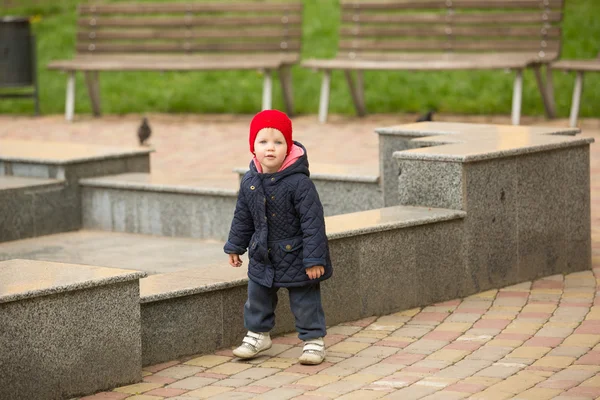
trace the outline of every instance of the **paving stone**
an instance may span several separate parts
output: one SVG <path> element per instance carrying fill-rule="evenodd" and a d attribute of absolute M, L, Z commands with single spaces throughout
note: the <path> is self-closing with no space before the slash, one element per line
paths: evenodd
<path fill-rule="evenodd" d="M 363 350 L 356 354 L 356 356 L 360 357 L 381 358 L 385 358 L 397 353 L 399 349 L 391 347 L 377 346 L 372 346 Z"/>
<path fill-rule="evenodd" d="M 351 342 L 364 343 L 369 344 L 367 345 L 373 344 L 381 340 L 381 338 L 377 337 L 370 337 L 368 336 L 362 337 L 353 336 L 346 339 L 345 338 L 345 342 Z"/>
<path fill-rule="evenodd" d="M 352 354 L 356 354 L 369 346 L 368 344 L 362 343 L 344 341 L 337 344 L 328 349 L 333 352 Z"/>
<path fill-rule="evenodd" d="M 467 355 L 471 353 L 467 351 L 455 350 L 446 350 L 442 349 L 432 354 L 427 357 L 428 360 L 436 360 L 447 361 L 453 363 L 463 359 Z"/>
<path fill-rule="evenodd" d="M 476 400 L 501 400 L 510 399 L 514 397 L 514 393 L 495 391 L 491 389 L 484 390 L 485 391 L 478 393 L 472 395 L 469 399 Z"/>
<path fill-rule="evenodd" d="M 80 398 L 79 400 L 122 400 L 128 397 L 129 397 L 130 394 L 126 393 L 110 392 L 101 392 L 93 395 Z"/>
<path fill-rule="evenodd" d="M 182 379 L 193 375 L 200 372 L 202 372 L 206 369 L 202 367 L 193 366 L 189 365 L 175 365 L 177 366 L 170 367 L 162 370 L 156 373 L 155 376 L 162 376 L 177 379 Z"/>
<path fill-rule="evenodd" d="M 179 364 L 179 362 L 177 361 L 171 361 L 163 363 L 162 363 L 151 366 L 142 367 L 144 371 L 155 373 L 165 369 L 173 366 Z"/>
<path fill-rule="evenodd" d="M 382 361 L 382 363 L 388 363 L 404 365 L 408 366 L 413 364 L 425 358 L 425 356 L 421 354 L 416 354 L 404 352 L 399 353 L 387 358 Z"/>
<path fill-rule="evenodd" d="M 211 400 L 239 400 L 254 399 L 256 395 L 252 393 L 246 393 L 242 392 L 230 391 L 231 392 L 227 392 L 219 394 L 213 397 L 210 397 Z"/>
<path fill-rule="evenodd" d="M 340 380 L 339 376 L 330 375 L 322 374 L 318 374 L 306 377 L 299 380 L 294 383 L 296 385 L 304 385 L 308 386 L 321 387 Z"/>
<path fill-rule="evenodd" d="M 257 386 L 254 385 L 250 386 L 240 387 L 234 390 L 237 392 L 243 392 L 261 394 L 266 392 L 272 390 L 272 388 L 263 386 Z"/>
<path fill-rule="evenodd" d="M 405 353 L 406 352 L 422 354 L 431 354 L 436 351 L 441 349 L 446 346 L 450 342 L 439 340 L 431 340 L 421 339 L 417 341 L 404 348 Z"/>
<path fill-rule="evenodd" d="M 458 400 L 463 399 L 469 396 L 471 394 L 469 393 L 454 392 L 445 390 L 442 390 L 422 398 L 422 400 Z"/>
<path fill-rule="evenodd" d="M 355 321 L 345 322 L 340 325 L 344 325 L 355 326 L 363 327 L 363 328 L 369 325 L 374 322 L 377 318 L 376 316 L 372 316 L 374 317 L 370 317 Z"/>
<path fill-rule="evenodd" d="M 386 396 L 385 398 L 391 400 L 413 400 L 420 399 L 440 390 L 442 390 L 437 387 L 425 386 L 421 386 L 411 385 L 413 386 L 406 387 L 399 390 Z"/>
<path fill-rule="evenodd" d="M 487 345 L 480 348 L 471 354 L 465 357 L 468 359 L 496 361 L 502 358 L 514 350 L 510 347 L 503 347 L 487 346 Z"/>
<path fill-rule="evenodd" d="M 537 387 L 547 388 L 554 389 L 567 390 L 573 387 L 578 385 L 581 381 L 573 380 L 562 380 L 556 379 L 552 378 L 538 384 Z"/>
<path fill-rule="evenodd" d="M 421 308 L 412 308 L 414 309 L 407 310 L 392 314 L 392 315 L 397 316 L 406 316 L 413 317 L 413 316 L 418 314 L 421 310 Z"/>
<path fill-rule="evenodd" d="M 377 363 L 382 360 L 376 358 L 360 357 L 353 357 L 340 362 L 332 366 L 321 371 L 319 374 L 331 375 L 341 377 L 351 375 L 369 366 Z"/>
<path fill-rule="evenodd" d="M 210 368 L 229 361 L 233 358 L 229 357 L 214 355 L 206 355 L 196 358 L 192 359 L 184 363 L 186 365 L 198 366 L 201 367 Z"/>
<path fill-rule="evenodd" d="M 198 377 L 192 376 L 178 381 L 168 385 L 167 388 L 183 389 L 188 390 L 194 390 L 211 384 L 218 381 L 215 379 Z"/>
<path fill-rule="evenodd" d="M 335 382 L 321 387 L 315 391 L 315 394 L 324 394 L 328 393 L 332 394 L 336 398 L 342 395 L 359 389 L 366 385 L 365 383 L 353 382 L 346 381 L 342 382 Z"/>
<path fill-rule="evenodd" d="M 153 396 L 170 397 L 174 397 L 185 393 L 189 390 L 170 388 L 159 388 L 147 392 L 144 394 Z"/>
<path fill-rule="evenodd" d="M 225 378 L 227 379 L 220 380 L 218 383 L 219 386 L 232 387 L 236 388 L 253 384 L 254 380 L 250 379 L 243 379 L 229 378 Z"/>
<path fill-rule="evenodd" d="M 256 381 L 253 385 L 260 386 L 265 386 L 269 387 L 276 388 L 280 387 L 284 385 L 293 383 L 307 376 L 306 375 L 295 373 L 281 372 L 276 374 L 260 380 Z"/>
<path fill-rule="evenodd" d="M 547 353 L 552 349 L 548 347 L 521 347 L 514 350 L 507 356 L 513 358 L 520 358 L 539 359 L 543 357 Z"/>
<path fill-rule="evenodd" d="M 172 383 L 176 381 L 177 380 L 173 378 L 151 375 L 143 378 L 143 382 L 152 383 L 167 384 Z"/>
<path fill-rule="evenodd" d="M 247 369 L 252 368 L 252 365 L 244 363 L 236 362 L 227 362 L 207 370 L 204 372 L 221 374 L 228 375 L 233 375 L 243 371 Z"/>
<path fill-rule="evenodd" d="M 302 353 L 303 348 L 298 346 L 294 346 L 282 352 L 277 355 L 278 358 L 291 358 L 295 359 L 299 358 Z"/>
<path fill-rule="evenodd" d="M 448 317 L 444 322 L 447 323 L 475 323 L 476 321 L 480 319 L 480 315 L 478 314 L 455 313 L 454 313 Z"/>
<path fill-rule="evenodd" d="M 380 363 L 374 364 L 363 369 L 356 373 L 363 373 L 369 376 L 377 376 L 379 380 L 379 378 L 383 376 L 387 376 L 391 375 L 405 367 L 403 365 Z"/>
<path fill-rule="evenodd" d="M 576 361 L 575 360 L 575 364 L 600 365 L 600 351 L 591 351 L 584 355 Z"/>
<path fill-rule="evenodd" d="M 493 365 L 480 371 L 475 374 L 475 376 L 489 377 L 496 378 L 506 378 L 518 372 L 523 367 L 515 366 L 505 366 Z"/>
<path fill-rule="evenodd" d="M 505 347 L 507 347 L 516 348 L 520 346 L 524 343 L 523 341 L 515 340 L 494 339 L 486 343 L 486 346 Z"/>
<path fill-rule="evenodd" d="M 465 383 L 460 382 L 449 386 L 444 389 L 444 393 L 446 391 L 460 392 L 472 394 L 473 393 L 477 393 L 486 389 L 489 386 L 479 384 Z"/>
<path fill-rule="evenodd" d="M 145 395 L 146 394 L 142 395 L 135 395 L 127 398 L 127 399 L 136 400 L 162 400 L 165 398 L 161 396 Z"/>
<path fill-rule="evenodd" d="M 587 347 L 591 348 L 600 342 L 600 335 L 586 334 L 573 334 L 568 337 L 564 340 L 563 345 L 568 346 L 572 346 Z"/>
<path fill-rule="evenodd" d="M 444 347 L 443 349 L 469 351 L 467 352 L 471 353 L 480 348 L 483 344 L 482 342 L 469 342 L 461 341 L 463 342 L 455 341 Z"/>
<path fill-rule="evenodd" d="M 381 392 L 370 390 L 359 390 L 346 394 L 338 398 L 338 400 L 373 400 L 378 399 L 386 395 L 386 392 Z"/>
<path fill-rule="evenodd" d="M 329 355 L 325 361 L 318 365 L 308 365 L 296 364 L 286 369 L 285 372 L 297 373 L 309 375 L 312 375 L 317 373 L 324 369 L 328 368 L 335 364 L 328 361 L 330 359 Z"/>
<path fill-rule="evenodd" d="M 117 392 L 133 394 L 138 394 L 162 387 L 162 384 L 154 383 L 136 383 L 138 384 L 129 385 L 113 389 L 113 391 Z"/>
<path fill-rule="evenodd" d="M 580 347 L 564 346 L 560 346 L 555 348 L 551 350 L 548 354 L 550 356 L 562 356 L 573 357 L 578 358 L 587 353 L 589 349 L 585 347 Z M 578 359 L 575 363 L 578 363 Z"/>
<path fill-rule="evenodd" d="M 444 331 L 461 332 L 465 332 L 472 327 L 472 323 L 466 322 L 443 322 L 443 323 L 439 325 L 434 329 L 437 331 Z"/>
<path fill-rule="evenodd" d="M 370 330 L 365 329 L 365 330 L 360 331 L 353 335 L 353 337 L 370 338 L 382 339 L 388 336 L 390 332 L 386 331 L 382 331 Z"/>
<path fill-rule="evenodd" d="M 364 370 L 354 374 L 345 377 L 340 380 L 345 381 L 362 383 L 367 384 L 379 380 L 382 376 L 372 373 L 368 373 Z M 368 369 L 381 364 L 376 364 L 372 366 L 366 368 Z"/>
<path fill-rule="evenodd" d="M 542 400 L 551 399 L 558 395 L 562 393 L 562 390 L 557 389 L 543 388 L 537 388 L 537 387 L 528 390 L 522 393 L 521 393 L 514 397 L 515 400 Z"/>
<path fill-rule="evenodd" d="M 561 368 L 565 368 L 574 362 L 576 358 L 570 357 L 563 357 L 545 356 L 534 363 L 533 366 L 546 367 Z"/>
<path fill-rule="evenodd" d="M 508 376 L 509 377 L 503 381 L 496 384 L 490 387 L 490 389 L 497 390 L 504 392 L 510 392 L 516 394 L 523 392 L 533 387 L 540 382 L 545 381 L 543 377 L 532 375 L 525 376 L 521 375 Z"/>
<path fill-rule="evenodd" d="M 275 358 L 271 358 L 257 366 L 263 368 L 275 368 L 283 370 L 288 368 L 297 363 L 298 363 L 298 359 L 294 358 L 281 358 L 277 357 Z"/>

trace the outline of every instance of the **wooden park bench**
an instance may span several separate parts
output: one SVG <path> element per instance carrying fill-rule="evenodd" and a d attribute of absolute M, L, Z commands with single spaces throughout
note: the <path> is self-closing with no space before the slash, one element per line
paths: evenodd
<path fill-rule="evenodd" d="M 576 127 L 577 123 L 581 97 L 583 89 L 583 77 L 585 72 L 600 72 L 600 51 L 596 59 L 586 60 L 569 60 L 567 59 L 558 61 L 551 64 L 552 69 L 567 71 L 572 71 L 576 72 L 576 75 L 571 107 L 570 118 L 570 127 Z"/>
<path fill-rule="evenodd" d="M 74 110 L 75 76 L 76 71 L 84 72 L 94 114 L 100 115 L 100 96 L 98 82 L 98 71 L 189 71 L 212 70 L 261 70 L 264 74 L 262 108 L 271 108 L 272 98 L 272 71 L 278 71 L 287 113 L 293 114 L 292 86 L 290 67 L 299 61 L 301 42 L 302 1 L 274 2 L 229 2 L 225 1 L 201 2 L 190 1 L 186 3 L 140 3 L 92 4 L 80 5 L 79 10 L 76 55 L 72 60 L 52 61 L 47 67 L 68 72 L 66 100 L 66 119 L 72 121 Z"/>
<path fill-rule="evenodd" d="M 313 59 L 302 62 L 302 66 L 324 71 L 321 91 L 319 118 L 321 122 L 326 122 L 332 70 L 343 70 L 345 74 L 358 115 L 366 115 L 362 72 L 366 70 L 406 70 L 419 71 L 508 69 L 516 71 L 512 104 L 512 123 L 519 124 L 522 93 L 522 73 L 525 68 L 531 67 L 535 69 L 538 85 L 548 114 L 553 114 L 552 96 L 545 84 L 540 67 L 558 58 L 560 47 L 563 0 L 401 0 L 371 1 L 341 0 L 341 16 L 337 54 L 334 59 Z"/>

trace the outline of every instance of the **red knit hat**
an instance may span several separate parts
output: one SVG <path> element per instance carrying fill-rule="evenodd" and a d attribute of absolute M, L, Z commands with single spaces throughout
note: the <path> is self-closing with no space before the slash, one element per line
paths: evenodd
<path fill-rule="evenodd" d="M 281 132 L 286 140 L 287 148 L 287 154 L 289 154 L 293 146 L 292 135 L 292 123 L 288 116 L 284 113 L 278 110 L 272 109 L 274 110 L 264 110 L 255 115 L 250 125 L 250 132 L 249 137 L 250 151 L 254 154 L 255 151 L 254 144 L 257 135 L 259 131 L 265 128 L 274 128 Z"/>

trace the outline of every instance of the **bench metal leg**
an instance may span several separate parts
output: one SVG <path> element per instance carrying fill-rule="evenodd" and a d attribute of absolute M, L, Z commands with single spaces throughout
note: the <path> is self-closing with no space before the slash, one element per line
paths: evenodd
<path fill-rule="evenodd" d="M 552 75 L 552 71 L 549 65 L 546 65 L 546 76 L 545 83 L 541 71 L 542 65 L 537 65 L 533 67 L 535 74 L 538 87 L 543 103 L 545 110 L 546 116 L 551 119 L 556 117 L 554 96 L 554 92 Z"/>
<path fill-rule="evenodd" d="M 98 80 L 98 71 L 85 71 L 85 77 L 89 95 L 92 107 L 93 115 L 97 117 L 101 117 L 100 90 Z"/>
<path fill-rule="evenodd" d="M 281 83 L 283 98 L 287 115 L 292 118 L 294 112 L 293 97 L 292 83 L 291 66 L 282 66 L 279 70 L 280 83 Z"/>
<path fill-rule="evenodd" d="M 356 71 L 356 84 L 354 81 L 351 70 L 344 70 L 347 82 L 349 87 L 356 111 L 358 116 L 362 117 L 366 115 L 366 109 L 364 97 L 364 88 L 363 71 L 360 70 Z"/>
<path fill-rule="evenodd" d="M 329 102 L 330 86 L 331 78 L 331 70 L 324 70 L 324 72 L 321 89 L 320 97 L 319 112 L 319 116 L 318 118 L 320 123 L 325 123 L 327 119 L 328 108 Z"/>
<path fill-rule="evenodd" d="M 68 71 L 66 94 L 65 117 L 67 121 L 72 122 L 74 114 L 75 94 L 75 71 Z"/>
<path fill-rule="evenodd" d="M 265 70 L 264 73 L 263 89 L 262 106 L 262 110 L 271 109 L 272 107 L 272 70 Z"/>
<path fill-rule="evenodd" d="M 519 125 L 520 123 L 521 106 L 522 100 L 523 70 L 517 70 L 514 83 L 513 95 L 512 106 L 512 125 Z"/>
<path fill-rule="evenodd" d="M 576 76 L 574 90 L 573 94 L 571 111 L 570 116 L 570 127 L 577 127 L 577 122 L 580 105 L 580 103 L 583 87 L 583 81 L 584 71 L 577 71 Z"/>

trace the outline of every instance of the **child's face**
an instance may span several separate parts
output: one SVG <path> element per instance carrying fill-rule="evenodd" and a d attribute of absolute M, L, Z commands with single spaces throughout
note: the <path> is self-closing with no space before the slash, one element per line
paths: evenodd
<path fill-rule="evenodd" d="M 287 144 L 283 135 L 279 130 L 272 128 L 264 128 L 257 133 L 254 145 L 255 153 L 256 157 L 263 169 L 263 173 L 273 173 L 277 172 L 285 160 L 287 149 Z"/>

